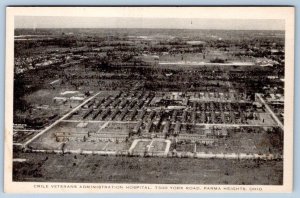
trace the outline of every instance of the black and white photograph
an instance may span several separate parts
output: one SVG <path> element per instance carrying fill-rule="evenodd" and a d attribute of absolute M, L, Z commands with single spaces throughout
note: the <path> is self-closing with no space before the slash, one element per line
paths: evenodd
<path fill-rule="evenodd" d="M 5 116 L 6 191 L 13 192 L 169 192 L 288 192 L 292 189 L 293 122 L 294 7 L 85 7 L 7 7 L 7 44 Z"/>

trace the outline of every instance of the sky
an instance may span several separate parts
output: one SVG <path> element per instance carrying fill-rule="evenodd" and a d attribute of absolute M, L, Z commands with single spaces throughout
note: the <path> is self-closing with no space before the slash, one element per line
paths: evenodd
<path fill-rule="evenodd" d="M 143 18 L 108 17 L 79 17 L 57 16 L 15 16 L 15 28 L 151 28 L 174 29 L 210 29 L 233 30 L 284 30 L 285 26 L 284 20 L 276 19 L 210 19 L 188 18 Z"/>

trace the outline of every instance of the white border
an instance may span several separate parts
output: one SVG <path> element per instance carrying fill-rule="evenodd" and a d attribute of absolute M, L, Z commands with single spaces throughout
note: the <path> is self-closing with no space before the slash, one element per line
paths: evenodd
<path fill-rule="evenodd" d="M 293 120 L 294 98 L 294 14 L 295 12 L 293 7 L 96 7 L 10 7 L 6 9 L 6 59 L 5 82 L 5 165 L 4 170 L 5 181 L 4 186 L 5 192 L 24 193 L 95 193 L 103 192 L 108 193 L 139 193 L 143 192 L 152 193 L 206 192 L 231 192 L 292 192 L 293 166 Z M 263 185 L 169 185 L 143 184 L 101 184 L 59 183 L 15 182 L 12 181 L 12 159 L 13 97 L 14 33 L 14 16 L 68 16 L 91 17 L 124 17 L 169 18 L 204 18 L 227 19 L 285 19 L 285 54 L 286 58 L 285 73 L 285 109 L 284 113 L 285 117 L 284 132 L 285 130 L 284 141 L 284 172 L 283 185 L 271 185 L 267 186 Z M 119 186 L 141 186 L 139 187 L 147 186 L 153 188 L 149 190 L 143 189 L 119 189 L 111 188 Z M 190 187 L 200 187 L 200 190 L 191 190 L 187 189 L 181 190 L 175 190 L 170 188 L 175 186 Z M 81 185 L 90 185 L 105 186 L 108 188 L 96 189 L 78 188 Z M 51 185 L 73 185 L 78 187 L 76 188 L 55 188 Z M 233 188 L 242 187 L 246 190 L 224 190 L 223 187 Z M 36 188 L 36 184 L 48 185 L 48 188 Z M 222 190 L 212 189 L 204 189 L 207 187 L 220 187 Z M 155 186 L 166 187 L 168 189 L 155 189 Z M 258 190 L 251 191 L 251 187 L 260 188 L 263 190 Z"/>

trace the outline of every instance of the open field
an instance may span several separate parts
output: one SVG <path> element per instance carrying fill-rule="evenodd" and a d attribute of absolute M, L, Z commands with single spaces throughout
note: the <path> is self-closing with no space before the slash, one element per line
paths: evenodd
<path fill-rule="evenodd" d="M 197 144 L 197 152 L 228 153 L 264 153 L 283 154 L 283 147 L 281 146 L 283 143 L 280 134 L 270 133 L 266 132 L 265 130 L 260 133 L 249 133 L 241 132 L 231 133 L 229 138 L 222 138 L 217 142 L 213 145 L 206 145 Z"/>
<path fill-rule="evenodd" d="M 22 158 L 26 158 L 26 162 L 14 162 L 14 180 L 20 181 L 59 182 L 79 182 L 116 183 L 136 183 L 185 184 L 243 184 L 248 185 L 252 184 L 259 185 L 271 184 L 276 185 L 282 184 L 282 161 L 264 161 L 242 160 L 222 160 L 218 159 L 162 158 L 121 157 L 90 155 L 81 155 L 65 154 L 65 155 L 30 153 L 15 154 L 15 157 Z"/>

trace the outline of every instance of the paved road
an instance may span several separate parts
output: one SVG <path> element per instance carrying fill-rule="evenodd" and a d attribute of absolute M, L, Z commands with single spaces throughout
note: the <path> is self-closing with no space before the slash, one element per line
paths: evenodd
<path fill-rule="evenodd" d="M 139 122 L 137 121 L 117 121 L 111 120 L 113 121 L 98 120 L 62 120 L 65 122 L 75 123 L 79 122 L 92 123 L 104 123 L 108 122 L 113 123 L 118 123 L 122 124 L 123 123 L 134 123 L 132 124 Z"/>
<path fill-rule="evenodd" d="M 213 123 L 207 124 L 209 123 L 197 123 L 194 125 L 201 126 L 213 126 L 230 127 L 247 127 L 245 126 L 252 127 L 271 127 L 275 125 L 261 124 L 235 124 Z M 64 122 L 74 122 L 74 123 L 78 122 L 95 123 L 104 123 L 109 121 L 89 120 L 64 120 Z M 127 124 L 131 123 L 134 124 L 138 122 L 139 121 L 115 121 L 113 120 L 108 122 L 113 123 L 118 123 L 122 124 L 123 123 Z M 180 124 L 192 124 L 194 123 L 188 122 L 184 122 Z M 172 124 L 176 124 L 176 122 L 172 122 Z"/>
<path fill-rule="evenodd" d="M 88 102 L 94 98 L 101 93 L 99 92 L 97 93 L 93 96 L 86 100 L 75 108 L 68 113 L 64 115 L 64 116 L 57 120 L 52 124 L 47 127 L 39 133 L 38 134 L 34 136 L 22 145 L 24 146 L 22 147 L 25 147 L 34 140 L 38 137 L 45 133 L 45 132 L 49 130 L 55 126 L 61 121 L 66 118 L 79 109 Z"/>
<path fill-rule="evenodd" d="M 265 106 L 266 108 L 277 123 L 281 128 L 282 130 L 284 127 L 284 125 L 282 123 L 275 114 L 269 106 L 262 97 L 261 94 L 257 94 L 258 97 Z"/>

